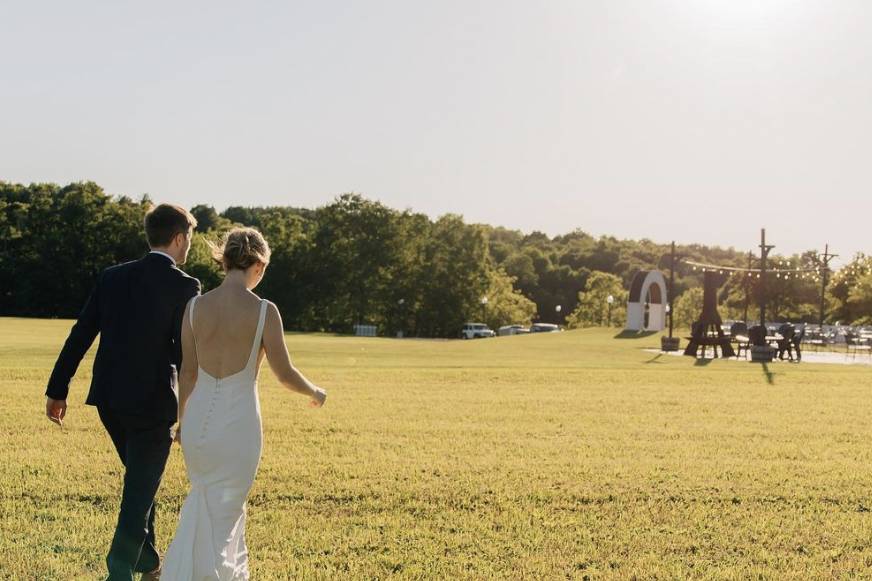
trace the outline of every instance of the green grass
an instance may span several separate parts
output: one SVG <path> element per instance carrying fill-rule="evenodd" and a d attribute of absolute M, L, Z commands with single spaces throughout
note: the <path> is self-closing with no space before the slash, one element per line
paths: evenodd
<path fill-rule="evenodd" d="M 280 389 L 267 367 L 262 369 L 261 388 L 265 441 L 260 471 L 249 504 L 248 539 L 253 579 L 520 578 L 655 578 L 802 579 L 872 575 L 872 404 L 869 368 L 829 365 L 758 364 L 717 361 L 702 366 L 687 358 L 655 355 L 641 349 L 658 345 L 658 337 L 617 340 L 605 329 L 471 341 L 400 340 L 291 334 L 286 337 L 293 358 L 303 371 L 330 392 L 324 409 L 308 410 L 305 398 Z M 0 318 L 0 446 L 0 579 L 95 579 L 100 576 L 119 501 L 121 468 L 92 408 L 83 405 L 90 369 L 90 354 L 72 388 L 65 432 L 44 419 L 44 384 L 71 322 Z M 159 497 L 158 540 L 166 548 L 187 486 L 180 450 L 175 446 Z"/>

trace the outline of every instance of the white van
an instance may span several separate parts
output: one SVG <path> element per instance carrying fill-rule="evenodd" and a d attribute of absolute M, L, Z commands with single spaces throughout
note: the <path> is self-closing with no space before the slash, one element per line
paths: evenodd
<path fill-rule="evenodd" d="M 462 339 L 470 339 L 479 338 L 494 337 L 495 335 L 494 331 L 490 329 L 487 325 L 480 323 L 468 323 L 463 326 L 460 335 Z"/>

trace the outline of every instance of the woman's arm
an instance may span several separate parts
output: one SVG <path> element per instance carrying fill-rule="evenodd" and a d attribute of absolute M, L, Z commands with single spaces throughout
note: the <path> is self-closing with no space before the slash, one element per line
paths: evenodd
<path fill-rule="evenodd" d="M 192 392 L 197 380 L 198 372 L 198 360 L 190 318 L 191 303 L 193 299 L 188 302 L 183 316 L 181 332 L 182 362 L 178 380 L 179 394 L 179 410 L 178 414 L 179 426 L 176 433 L 180 435 L 184 411 L 186 403 Z"/>
<path fill-rule="evenodd" d="M 326 399 L 326 392 L 312 383 L 298 370 L 292 365 L 284 338 L 283 328 L 280 314 L 276 306 L 272 302 L 268 303 L 263 339 L 263 344 L 268 362 L 280 383 L 291 390 L 312 397 L 312 405 L 320 407 Z"/>

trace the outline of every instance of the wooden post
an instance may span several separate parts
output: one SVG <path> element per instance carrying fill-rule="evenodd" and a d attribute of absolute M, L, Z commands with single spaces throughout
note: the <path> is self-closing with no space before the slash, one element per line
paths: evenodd
<path fill-rule="evenodd" d="M 674 240 L 671 244 L 670 259 L 670 268 L 668 288 L 667 290 L 668 296 L 668 336 L 661 336 L 661 350 L 669 352 L 679 350 L 680 344 L 680 338 L 673 337 L 674 327 L 674 284 L 676 260 L 680 257 L 676 253 Z"/>
<path fill-rule="evenodd" d="M 766 274 L 767 258 L 769 253 L 774 247 L 774 245 L 767 245 L 765 238 L 765 229 L 761 229 L 761 242 L 760 247 L 761 251 L 760 278 L 759 293 L 760 291 L 760 329 L 763 336 L 755 339 L 760 342 L 751 346 L 751 361 L 765 363 L 773 360 L 773 350 L 769 345 L 765 338 L 767 334 L 765 306 L 766 306 Z"/>
<path fill-rule="evenodd" d="M 825 292 L 828 284 L 829 272 L 829 264 L 832 259 L 839 255 L 828 254 L 828 244 L 826 244 L 824 254 L 819 259 L 819 264 L 822 264 L 822 280 L 820 302 L 820 310 L 819 321 L 821 333 L 823 332 L 823 328 L 825 317 Z"/>
<path fill-rule="evenodd" d="M 768 253 L 774 248 L 774 245 L 767 245 L 765 237 L 765 227 L 761 231 L 761 242 L 760 246 L 761 252 L 760 283 L 759 287 L 760 293 L 760 325 L 766 330 L 765 309 L 766 304 L 765 279 Z"/>
<path fill-rule="evenodd" d="M 748 271 L 745 275 L 745 301 L 744 316 L 743 320 L 747 326 L 748 320 L 750 303 L 751 285 L 750 275 L 753 262 L 753 255 L 751 251 L 748 252 Z"/>
<path fill-rule="evenodd" d="M 668 336 L 671 340 L 673 336 L 673 319 L 674 311 L 673 307 L 674 287 L 675 254 L 675 243 L 674 240 L 671 244 L 670 265 L 669 288 L 668 287 L 669 324 Z"/>

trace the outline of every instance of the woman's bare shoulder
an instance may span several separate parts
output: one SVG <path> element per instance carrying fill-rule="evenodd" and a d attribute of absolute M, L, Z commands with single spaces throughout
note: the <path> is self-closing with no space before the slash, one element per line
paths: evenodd
<path fill-rule="evenodd" d="M 281 322 L 281 318 L 279 310 L 276 304 L 271 301 L 264 299 L 266 306 L 266 317 L 267 324 L 273 324 Z"/>

